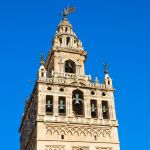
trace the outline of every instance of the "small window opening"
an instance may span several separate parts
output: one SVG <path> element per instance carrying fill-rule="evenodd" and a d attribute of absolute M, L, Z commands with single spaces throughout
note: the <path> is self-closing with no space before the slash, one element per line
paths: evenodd
<path fill-rule="evenodd" d="M 96 142 L 97 140 L 97 136 L 95 134 L 94 139 Z"/>
<path fill-rule="evenodd" d="M 70 41 L 70 37 L 67 37 L 66 40 L 66 44 L 69 45 Z"/>
<path fill-rule="evenodd" d="M 52 90 L 52 88 L 50 87 L 48 87 L 47 90 Z"/>
<path fill-rule="evenodd" d="M 41 77 L 44 77 L 44 72 L 41 72 Z"/>
<path fill-rule="evenodd" d="M 106 93 L 104 92 L 102 92 L 102 96 L 106 96 Z"/>
<path fill-rule="evenodd" d="M 110 81 L 108 81 L 108 85 L 110 85 Z"/>
<path fill-rule="evenodd" d="M 53 114 L 53 96 L 47 95 L 46 98 L 46 114 Z"/>
<path fill-rule="evenodd" d="M 75 62 L 71 60 L 67 60 L 66 62 L 65 60 L 65 72 L 70 73 L 76 73 L 76 67 Z"/>
<path fill-rule="evenodd" d="M 91 95 L 95 95 L 95 92 L 93 91 L 91 91 Z"/>
<path fill-rule="evenodd" d="M 64 139 L 64 135 L 61 135 L 61 139 Z"/>
<path fill-rule="evenodd" d="M 109 119 L 109 110 L 108 101 L 102 101 L 102 107 L 103 119 Z"/>
<path fill-rule="evenodd" d="M 92 100 L 90 101 L 91 109 L 91 117 L 93 118 L 97 118 L 97 101 L 96 100 Z"/>
<path fill-rule="evenodd" d="M 64 90 L 64 88 L 61 87 L 60 90 L 62 93 Z"/>
<path fill-rule="evenodd" d="M 66 33 L 68 31 L 68 27 L 66 27 L 65 29 Z"/>
<path fill-rule="evenodd" d="M 77 42 L 76 38 L 74 41 L 75 45 Z"/>
<path fill-rule="evenodd" d="M 64 97 L 59 97 L 59 105 L 58 103 L 59 107 L 59 115 L 66 115 L 66 98 Z"/>
<path fill-rule="evenodd" d="M 59 38 L 59 41 L 61 45 L 62 43 L 62 38 Z"/>

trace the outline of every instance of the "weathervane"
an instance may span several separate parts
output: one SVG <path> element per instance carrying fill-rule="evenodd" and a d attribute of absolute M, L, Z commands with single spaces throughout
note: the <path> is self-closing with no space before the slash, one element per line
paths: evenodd
<path fill-rule="evenodd" d="M 67 7 L 66 9 L 65 7 L 62 13 L 63 18 L 65 18 L 71 13 L 75 12 L 76 10 L 76 8 L 74 7 Z"/>

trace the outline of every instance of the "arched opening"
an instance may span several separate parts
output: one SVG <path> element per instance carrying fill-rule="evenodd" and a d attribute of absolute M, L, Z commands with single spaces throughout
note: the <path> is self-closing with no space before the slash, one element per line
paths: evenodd
<path fill-rule="evenodd" d="M 41 72 L 41 77 L 44 77 L 44 72 Z"/>
<path fill-rule="evenodd" d="M 61 135 L 61 139 L 64 139 L 64 135 Z"/>
<path fill-rule="evenodd" d="M 109 119 L 110 118 L 109 113 L 109 108 L 108 101 L 102 101 L 102 109 L 103 119 Z"/>
<path fill-rule="evenodd" d="M 72 97 L 73 103 L 72 101 L 73 107 L 73 112 L 75 116 L 83 116 L 84 114 L 84 99 L 83 92 L 79 90 L 75 90 L 74 92 L 73 90 Z"/>
<path fill-rule="evenodd" d="M 70 37 L 67 37 L 66 40 L 66 45 L 69 45 L 70 41 Z"/>
<path fill-rule="evenodd" d="M 58 107 L 59 111 L 59 115 L 66 115 L 66 98 L 61 96 L 59 98 L 59 103 L 58 101 L 59 109 Z"/>
<path fill-rule="evenodd" d="M 65 72 L 70 73 L 76 73 L 76 67 L 75 62 L 71 61 L 73 60 L 68 60 L 66 61 L 65 62 Z"/>
<path fill-rule="evenodd" d="M 59 38 L 59 41 L 61 45 L 62 43 L 62 38 Z"/>
<path fill-rule="evenodd" d="M 66 33 L 68 31 L 68 27 L 66 27 L 65 29 Z"/>
<path fill-rule="evenodd" d="M 91 118 L 97 118 L 97 101 L 95 100 L 90 100 L 91 110 Z"/>
<path fill-rule="evenodd" d="M 52 115 L 53 113 L 53 96 L 49 95 L 47 95 L 46 98 L 46 114 L 48 115 Z"/>
<path fill-rule="evenodd" d="M 106 96 L 106 94 L 103 90 L 102 95 L 102 96 Z"/>

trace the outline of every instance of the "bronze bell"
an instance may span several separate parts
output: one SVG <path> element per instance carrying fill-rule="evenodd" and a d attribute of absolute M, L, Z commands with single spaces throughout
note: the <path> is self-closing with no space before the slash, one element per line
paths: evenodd
<path fill-rule="evenodd" d="M 47 107 L 47 108 L 51 108 L 52 105 L 50 100 L 48 100 Z"/>
<path fill-rule="evenodd" d="M 60 110 L 64 110 L 65 104 L 64 106 L 63 100 L 60 100 L 59 110 L 60 108 Z"/>
<path fill-rule="evenodd" d="M 92 104 L 91 109 L 92 114 L 93 113 L 96 112 L 96 109 L 94 104 Z"/>

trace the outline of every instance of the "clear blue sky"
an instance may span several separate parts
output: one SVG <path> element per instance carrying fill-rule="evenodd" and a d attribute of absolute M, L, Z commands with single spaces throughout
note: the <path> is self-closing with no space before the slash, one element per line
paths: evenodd
<path fill-rule="evenodd" d="M 116 90 L 115 97 L 117 116 L 119 123 L 119 131 L 121 146 L 121 150 L 148 150 L 150 147 L 148 142 L 150 133 L 149 126 L 150 87 L 150 17 L 150 0 L 70 0 L 70 4 L 76 6 L 77 12 L 69 17 L 69 19 L 73 26 L 76 33 L 83 43 L 84 46 L 88 53 L 88 58 L 86 64 L 86 73 L 92 75 L 92 77 L 98 76 L 100 81 L 103 82 L 103 69 L 102 64 L 104 61 L 108 61 L 110 65 L 110 75 L 113 79 L 113 83 Z M 51 41 L 57 26 L 61 19 L 60 12 L 67 4 L 67 0 L 14 0 L 1 0 L 0 3 L 0 63 L 1 67 L 0 72 L 0 115 L 0 150 L 19 150 L 19 135 L 18 131 L 24 106 L 24 98 L 30 94 L 33 87 L 33 83 L 29 83 L 28 80 L 35 80 L 37 71 L 39 66 L 39 58 L 40 52 L 44 50 L 46 54 L 51 46 Z"/>

